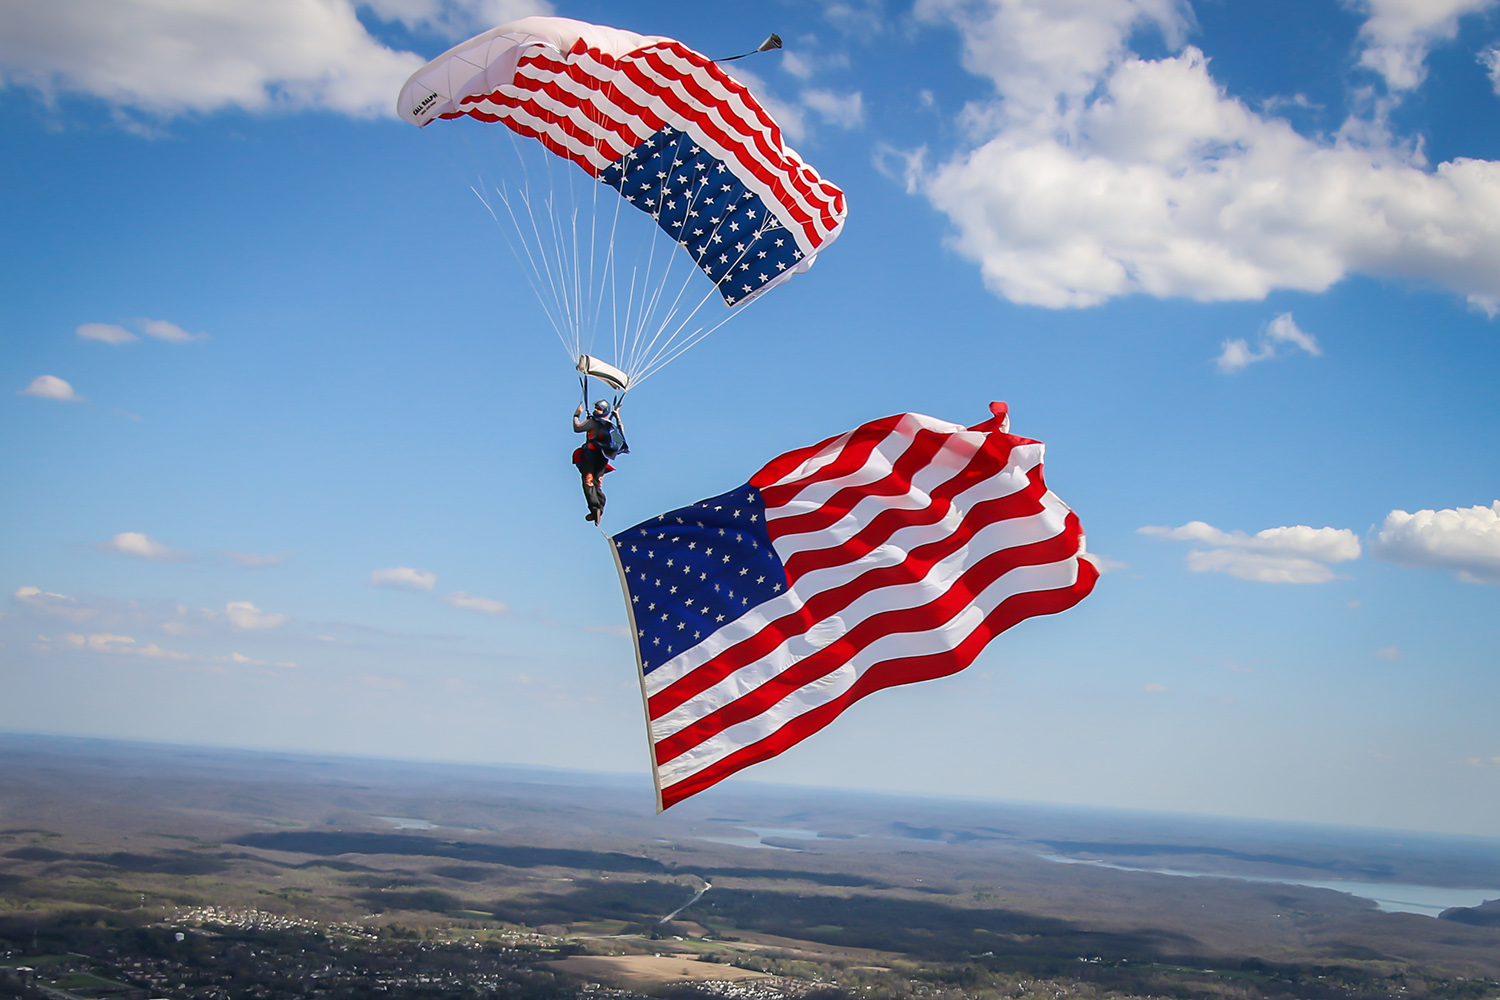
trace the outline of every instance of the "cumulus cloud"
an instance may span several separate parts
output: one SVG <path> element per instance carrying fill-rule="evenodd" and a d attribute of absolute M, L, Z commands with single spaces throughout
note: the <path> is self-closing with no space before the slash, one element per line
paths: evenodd
<path fill-rule="evenodd" d="M 110 541 L 97 544 L 100 550 L 133 557 L 156 561 L 179 561 L 190 558 L 190 554 L 170 547 L 146 534 L 137 532 L 122 532 L 116 534 Z"/>
<path fill-rule="evenodd" d="M 477 611 L 489 615 L 502 615 L 509 611 L 508 606 L 501 601 L 470 595 L 460 590 L 442 596 L 441 600 L 455 608 Z"/>
<path fill-rule="evenodd" d="M 385 586 L 424 591 L 431 591 L 435 586 L 437 577 L 433 572 L 408 567 L 392 567 L 373 570 L 367 583 L 377 586 Z"/>
<path fill-rule="evenodd" d="M 809 80 L 817 70 L 810 53 L 787 50 L 783 50 L 781 57 L 781 66 L 782 70 L 801 80 Z"/>
<path fill-rule="evenodd" d="M 1337 577 L 1329 565 L 1357 559 L 1362 551 L 1358 537 L 1350 529 L 1314 528 L 1305 525 L 1269 528 L 1252 535 L 1239 531 L 1225 532 L 1201 521 L 1194 521 L 1177 528 L 1149 526 L 1138 529 L 1139 533 L 1171 540 L 1194 542 L 1201 546 L 1188 553 L 1186 562 L 1192 572 L 1223 572 L 1241 579 L 1272 583 L 1324 583 Z"/>
<path fill-rule="evenodd" d="M 1098 553 L 1083 553 L 1081 557 L 1092 563 L 1101 575 L 1122 570 L 1129 568 L 1127 564 Z"/>
<path fill-rule="evenodd" d="M 78 624 L 95 617 L 98 610 L 84 605 L 75 599 L 62 594 L 46 592 L 35 586 L 21 586 L 12 593 L 12 601 L 31 614 L 58 617 Z"/>
<path fill-rule="evenodd" d="M 1292 350 L 1300 350 L 1314 356 L 1321 356 L 1322 352 L 1314 337 L 1301 330 L 1289 312 L 1279 314 L 1262 330 L 1256 347 L 1252 348 L 1245 339 L 1226 340 L 1222 346 L 1222 352 L 1215 361 L 1220 371 L 1227 374 L 1239 371 L 1251 364 L 1284 355 L 1288 347 Z"/>
<path fill-rule="evenodd" d="M 1285 120 L 1257 110 L 1228 95 L 1212 77 L 1204 53 L 1187 45 L 1158 60 L 1141 58 L 1127 46 L 1133 32 L 1153 27 L 1178 47 L 1191 25 L 1189 9 L 1173 0 L 918 0 L 919 17 L 955 24 L 964 35 L 964 67 L 993 81 L 995 95 L 966 107 L 967 147 L 930 169 L 919 156 L 909 160 L 908 185 L 952 219 L 954 248 L 979 264 L 986 286 L 1011 301 L 1054 308 L 1091 306 L 1128 293 L 1209 301 L 1261 299 L 1277 288 L 1320 292 L 1351 273 L 1429 283 L 1456 291 L 1487 312 L 1500 308 L 1500 162 L 1460 158 L 1429 168 L 1411 145 L 1395 140 L 1381 120 L 1352 119 L 1333 136 L 1304 137 Z"/>
<path fill-rule="evenodd" d="M 133 638 L 129 636 L 103 633 L 91 634 L 67 634 L 63 640 L 72 647 L 100 653 L 134 656 L 149 659 L 158 659 L 178 661 L 189 661 L 195 658 L 189 654 L 163 648 L 153 643 L 141 645 Z"/>
<path fill-rule="evenodd" d="M 803 104 L 819 116 L 824 122 L 847 130 L 861 127 L 864 123 L 864 111 L 862 93 L 858 91 L 840 95 L 828 90 L 813 88 L 802 90 L 800 97 Z"/>
<path fill-rule="evenodd" d="M 204 333 L 191 334 L 175 324 L 165 320 L 148 320 L 142 322 L 143 332 L 150 337 L 174 343 L 184 343 L 208 339 L 208 335 Z"/>
<path fill-rule="evenodd" d="M 132 321 L 146 336 L 174 343 L 185 343 L 210 339 L 206 333 L 190 333 L 174 323 L 164 320 L 140 319 Z M 85 323 L 76 328 L 76 335 L 82 339 L 95 340 L 115 345 L 137 342 L 140 338 L 134 333 L 120 325 L 101 323 Z M 0 20 L 3 20 L 3 10 L 0 10 Z"/>
<path fill-rule="evenodd" d="M 67 381 L 52 375 L 42 375 L 33 379 L 25 388 L 17 390 L 17 394 L 30 396 L 64 402 L 85 402 L 85 397 L 79 395 Z"/>
<path fill-rule="evenodd" d="M 157 117 L 236 108 L 254 112 L 319 108 L 365 117 L 393 114 L 393 94 L 424 60 L 414 53 L 393 51 L 373 38 L 360 22 L 350 0 L 223 0 L 213 3 L 163 3 L 152 0 L 70 0 L 66 3 L 0 3 L 0 82 L 34 88 L 50 99 L 61 93 L 82 94 Z M 421 21 L 424 10 L 481 6 L 389 0 L 372 6 Z"/>
<path fill-rule="evenodd" d="M 140 339 L 135 335 L 119 325 L 99 323 L 84 323 L 77 327 L 75 333 L 80 339 L 95 340 L 114 345 L 129 343 Z"/>
<path fill-rule="evenodd" d="M 288 620 L 287 614 L 271 613 L 263 611 L 250 602 L 228 602 L 222 614 L 227 622 L 236 630 L 259 630 L 277 628 Z"/>
<path fill-rule="evenodd" d="M 411 29 L 431 31 L 456 40 L 501 24 L 527 16 L 553 13 L 553 6 L 546 0 L 366 0 L 361 6 L 366 6 L 381 20 L 400 23 Z"/>
<path fill-rule="evenodd" d="M 1425 509 L 1412 513 L 1402 510 L 1392 510 L 1370 544 L 1372 554 L 1377 558 L 1403 566 L 1438 569 L 1453 572 L 1464 582 L 1500 584 L 1500 499 L 1489 506 L 1437 510 Z"/>
<path fill-rule="evenodd" d="M 1457 36 L 1460 17 L 1493 7 L 1497 0 L 1358 0 L 1352 5 L 1368 16 L 1360 30 L 1360 65 L 1379 73 L 1391 91 L 1406 91 L 1417 87 L 1425 80 L 1427 55 L 1435 43 L 1452 40 Z"/>
<path fill-rule="evenodd" d="M 1482 52 L 1479 57 L 1480 63 L 1486 67 L 1493 88 L 1497 95 L 1500 95 L 1500 45 Z"/>

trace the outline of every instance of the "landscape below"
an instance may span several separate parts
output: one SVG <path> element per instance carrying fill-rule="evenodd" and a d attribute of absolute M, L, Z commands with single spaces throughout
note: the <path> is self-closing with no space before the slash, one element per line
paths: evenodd
<path fill-rule="evenodd" d="M 259 753 L 0 734 L 0 997 L 285 998 L 629 997 L 633 996 L 1035 998 L 1500 998 L 1500 901 L 1444 909 L 1439 917 L 1382 910 L 1360 895 L 1295 883 L 1392 883 L 1466 891 L 1500 885 L 1500 840 L 993 803 L 914 799 L 767 786 L 741 780 L 655 816 L 649 786 L 618 776 Z"/>

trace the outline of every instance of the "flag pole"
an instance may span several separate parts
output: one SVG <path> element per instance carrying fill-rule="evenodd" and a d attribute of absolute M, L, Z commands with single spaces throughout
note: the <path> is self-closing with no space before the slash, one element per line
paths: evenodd
<path fill-rule="evenodd" d="M 631 645 L 635 654 L 643 708 L 643 717 L 645 721 L 647 745 L 655 794 L 656 810 L 658 814 L 664 811 L 660 778 L 651 734 L 649 701 L 645 681 L 645 670 L 636 638 L 638 634 L 633 604 L 617 546 L 613 539 L 600 528 L 600 532 L 609 548 L 621 587 L 629 624 Z"/>

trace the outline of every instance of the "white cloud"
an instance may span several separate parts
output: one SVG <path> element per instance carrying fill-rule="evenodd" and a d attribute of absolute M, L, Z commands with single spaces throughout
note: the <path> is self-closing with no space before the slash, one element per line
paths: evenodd
<path fill-rule="evenodd" d="M 122 532 L 116 534 L 110 541 L 98 544 L 99 550 L 155 561 L 179 561 L 190 558 L 190 554 L 170 547 L 146 534 L 137 532 Z"/>
<path fill-rule="evenodd" d="M 95 340 L 115 345 L 133 342 L 139 339 L 136 335 L 118 325 L 98 323 L 85 323 L 76 328 L 76 335 L 82 339 Z"/>
<path fill-rule="evenodd" d="M 1194 521 L 1177 528 L 1148 526 L 1138 529 L 1139 533 L 1171 540 L 1194 542 L 1211 547 L 1195 549 L 1186 556 L 1188 568 L 1194 572 L 1223 572 L 1241 579 L 1271 583 L 1323 583 L 1337 578 L 1328 564 L 1356 560 L 1361 552 L 1360 542 L 1352 529 L 1314 528 L 1305 525 L 1270 528 L 1251 535 L 1241 531 L 1225 532 L 1201 521 Z"/>
<path fill-rule="evenodd" d="M 1480 53 L 1479 58 L 1480 63 L 1486 67 L 1495 93 L 1500 96 L 1500 45 Z"/>
<path fill-rule="evenodd" d="M 0 3 L 0 82 L 34 88 L 50 99 L 59 93 L 87 94 L 116 106 L 157 116 L 212 112 L 233 107 L 249 111 L 317 108 L 366 117 L 393 114 L 393 93 L 424 60 L 414 53 L 391 51 L 365 31 L 350 0 L 219 0 L 210 4 L 191 0 L 68 0 L 64 2 L 21 2 Z M 375 9 L 421 21 L 427 10 L 506 8 L 511 4 L 452 4 L 376 0 Z"/>
<path fill-rule="evenodd" d="M 1460 158 L 1429 168 L 1413 148 L 1392 138 L 1382 119 L 1352 119 L 1332 137 L 1304 138 L 1286 120 L 1253 110 L 1221 90 L 1201 52 L 1190 46 L 1161 59 L 1140 59 L 1126 45 L 1134 30 L 1155 26 L 1175 45 L 1190 25 L 1188 8 L 1169 0 L 920 0 L 917 10 L 926 19 L 951 21 L 963 31 L 965 67 L 994 81 L 996 94 L 965 109 L 970 145 L 933 169 L 912 158 L 907 183 L 951 218 L 955 249 L 978 263 L 988 288 L 1013 301 L 1054 308 L 1091 306 L 1128 293 L 1209 301 L 1261 299 L 1275 289 L 1322 291 L 1351 273 L 1429 283 L 1456 291 L 1486 311 L 1500 308 L 1500 162 Z"/>
<path fill-rule="evenodd" d="M 1464 582 L 1500 584 L 1500 499 L 1489 506 L 1436 510 L 1426 509 L 1411 513 L 1401 510 L 1391 510 L 1370 546 L 1374 557 L 1399 565 L 1452 571 Z"/>
<path fill-rule="evenodd" d="M 527 16 L 550 14 L 554 7 L 546 0 L 428 0 L 366 0 L 363 4 L 382 20 L 400 23 L 411 29 L 426 29 L 456 40 L 498 25 Z"/>
<path fill-rule="evenodd" d="M 238 565 L 245 568 L 268 568 L 282 565 L 287 559 L 286 553 L 269 553 L 265 554 L 242 552 L 228 550 L 222 554 Z"/>
<path fill-rule="evenodd" d="M 369 585 L 386 586 L 415 590 L 430 591 L 435 587 L 437 577 L 433 572 L 408 567 L 392 567 L 373 570 L 368 580 Z"/>
<path fill-rule="evenodd" d="M 1394 662 L 1400 659 L 1402 654 L 1397 646 L 1391 645 L 1377 648 L 1374 652 L 1375 657 L 1382 660 Z"/>
<path fill-rule="evenodd" d="M 864 123 L 864 113 L 862 93 L 857 91 L 848 94 L 840 95 L 824 89 L 809 88 L 802 91 L 800 97 L 802 103 L 818 115 L 824 122 L 847 130 L 861 127 Z"/>
<path fill-rule="evenodd" d="M 289 619 L 286 614 L 264 612 L 250 602 L 227 602 L 223 615 L 232 627 L 238 630 L 259 630 L 275 628 L 285 623 Z"/>
<path fill-rule="evenodd" d="M 1122 570 L 1129 568 L 1127 564 L 1098 553 L 1083 553 L 1081 557 L 1092 563 L 1101 575 Z"/>
<path fill-rule="evenodd" d="M 1277 315 L 1262 331 L 1257 348 L 1251 349 L 1245 339 L 1226 340 L 1222 346 L 1222 354 L 1214 360 L 1222 373 L 1234 373 L 1253 363 L 1277 357 L 1279 348 L 1287 344 L 1315 356 L 1321 356 L 1323 352 L 1313 336 L 1301 330 L 1289 312 Z"/>
<path fill-rule="evenodd" d="M 143 320 L 142 326 L 143 332 L 148 336 L 174 343 L 183 343 L 208 339 L 208 335 L 203 333 L 192 334 L 167 320 Z"/>
<path fill-rule="evenodd" d="M 52 375 L 43 375 L 35 378 L 23 389 L 17 390 L 17 394 L 65 402 L 85 402 L 85 397 L 79 395 L 67 381 Z"/>
<path fill-rule="evenodd" d="M 460 590 L 442 596 L 441 600 L 455 608 L 477 611 L 489 615 L 500 615 L 508 613 L 509 607 L 501 601 L 470 595 Z"/>
<path fill-rule="evenodd" d="M 851 62 L 847 53 L 831 49 L 815 36 L 809 35 L 799 39 L 796 47 L 780 50 L 780 69 L 805 82 L 821 72 L 849 69 Z"/>
<path fill-rule="evenodd" d="M 153 643 L 141 645 L 132 637 L 106 633 L 84 634 L 69 634 L 63 637 L 68 645 L 93 652 L 135 656 L 148 659 L 161 659 L 177 661 L 189 661 L 195 658 L 189 654 L 163 648 Z"/>
<path fill-rule="evenodd" d="M 77 623 L 81 623 L 95 617 L 98 613 L 96 609 L 84 605 L 73 598 L 61 594 L 46 592 L 35 586 L 22 586 L 12 593 L 12 600 L 30 613 L 59 617 Z"/>
<path fill-rule="evenodd" d="M 1192 550 L 1186 557 L 1187 566 L 1191 572 L 1223 572 L 1238 578 L 1256 582 L 1306 584 L 1324 583 L 1335 579 L 1336 575 L 1328 566 L 1311 559 L 1296 556 L 1274 555 L 1231 549 Z"/>
<path fill-rule="evenodd" d="M 1453 40 L 1457 35 L 1459 18 L 1494 6 L 1497 0 L 1354 0 L 1352 6 L 1369 15 L 1360 30 L 1360 65 L 1379 73 L 1391 91 L 1413 90 L 1422 83 L 1426 75 L 1425 60 L 1434 43 Z"/>
<path fill-rule="evenodd" d="M 816 71 L 816 67 L 807 54 L 792 50 L 783 50 L 781 58 L 781 66 L 782 70 L 801 80 L 809 80 Z"/>
<path fill-rule="evenodd" d="M 1166 693 L 1169 689 L 1166 685 L 1159 683 L 1149 683 L 1144 686 L 1143 690 L 1149 693 Z"/>

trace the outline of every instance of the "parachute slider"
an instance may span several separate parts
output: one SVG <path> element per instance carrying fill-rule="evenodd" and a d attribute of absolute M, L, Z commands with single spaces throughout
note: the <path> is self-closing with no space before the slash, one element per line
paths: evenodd
<path fill-rule="evenodd" d="M 730 61 L 758 53 L 783 48 L 783 41 L 778 34 L 772 33 L 758 48 L 752 51 L 716 60 L 718 62 Z"/>
<path fill-rule="evenodd" d="M 594 377 L 622 393 L 630 388 L 630 378 L 623 370 L 584 353 L 579 357 L 575 370 L 587 377 Z"/>

